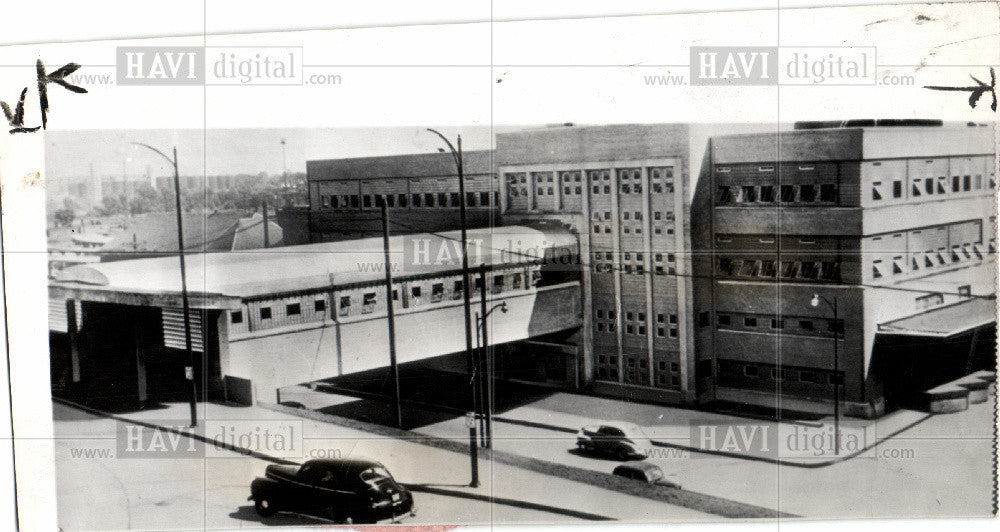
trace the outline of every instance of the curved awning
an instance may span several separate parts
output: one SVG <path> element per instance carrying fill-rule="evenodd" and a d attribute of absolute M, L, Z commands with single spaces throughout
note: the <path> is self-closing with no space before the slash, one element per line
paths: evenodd
<path fill-rule="evenodd" d="M 915 336 L 946 338 L 958 335 L 996 322 L 997 307 L 995 298 L 976 297 L 971 299 L 950 305 L 933 309 L 919 314 L 879 324 L 877 330 L 879 334 Z"/>

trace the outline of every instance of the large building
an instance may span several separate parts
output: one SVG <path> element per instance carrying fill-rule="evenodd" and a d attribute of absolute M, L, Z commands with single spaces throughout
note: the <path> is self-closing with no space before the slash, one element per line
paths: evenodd
<path fill-rule="evenodd" d="M 672 402 L 694 402 L 695 345 L 692 339 L 692 290 L 690 279 L 688 182 L 691 171 L 690 127 L 670 124 L 545 128 L 497 135 L 497 160 L 501 180 L 505 224 L 560 224 L 577 233 L 583 265 L 581 282 L 585 322 L 579 338 L 584 352 L 581 380 L 590 391 L 623 397 Z"/>
<path fill-rule="evenodd" d="M 456 165 L 450 153 L 421 154 L 306 161 L 309 190 L 309 228 L 312 242 L 342 240 L 381 234 L 379 196 L 386 196 L 394 234 L 452 230 L 460 227 L 460 194 Z M 492 150 L 464 151 L 463 158 L 468 223 L 471 228 L 494 226 L 500 202 Z"/>
<path fill-rule="evenodd" d="M 829 412 L 838 400 L 849 415 L 874 416 L 923 390 L 962 375 L 981 362 L 975 356 L 982 348 L 993 354 L 996 269 L 995 165 L 996 151 L 992 128 L 971 126 L 877 127 L 840 127 L 828 124 L 804 124 L 808 129 L 711 138 L 692 208 L 698 393 L 702 401 L 721 400 L 803 411 Z"/>

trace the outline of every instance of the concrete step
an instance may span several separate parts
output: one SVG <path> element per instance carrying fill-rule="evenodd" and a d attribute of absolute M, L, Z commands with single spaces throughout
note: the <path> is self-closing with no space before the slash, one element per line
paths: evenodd
<path fill-rule="evenodd" d="M 928 412 L 937 414 L 946 413 L 951 413 L 966 410 L 970 402 L 970 390 L 955 383 L 947 383 L 925 391 L 920 394 L 921 406 L 925 407 Z"/>
<path fill-rule="evenodd" d="M 973 374 L 954 381 L 952 383 L 969 391 L 968 399 L 970 404 L 984 403 L 987 399 L 991 382 Z"/>

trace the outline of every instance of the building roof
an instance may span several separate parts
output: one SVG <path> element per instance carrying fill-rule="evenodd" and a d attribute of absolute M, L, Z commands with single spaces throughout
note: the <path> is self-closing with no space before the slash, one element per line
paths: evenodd
<path fill-rule="evenodd" d="M 933 309 L 916 315 L 887 322 L 878 325 L 878 333 L 884 334 L 946 338 L 960 334 L 996 321 L 997 306 L 994 298 L 975 297 L 971 299 L 954 304 Z"/>
<path fill-rule="evenodd" d="M 231 252 L 188 254 L 186 260 L 188 291 L 195 293 L 240 297 L 253 297 L 378 281 L 384 279 L 384 251 L 381 237 L 356 240 Z M 53 283 L 60 287 L 131 293 L 179 293 L 181 289 L 178 258 L 164 257 L 72 266 L 60 272 Z M 569 232 L 556 229 L 543 231 L 521 226 L 469 230 L 470 267 L 483 263 L 489 265 L 532 262 L 563 250 L 576 251 L 576 237 Z M 460 231 L 390 237 L 390 258 L 394 276 L 399 279 L 461 270 Z"/>
<path fill-rule="evenodd" d="M 457 176 L 454 160 L 450 153 L 425 153 L 421 154 L 318 160 L 307 161 L 307 177 L 308 181 L 325 180 L 372 179 L 407 177 L 434 177 Z M 466 175 L 493 174 L 493 150 L 479 150 L 475 151 L 463 151 L 463 170 Z"/>

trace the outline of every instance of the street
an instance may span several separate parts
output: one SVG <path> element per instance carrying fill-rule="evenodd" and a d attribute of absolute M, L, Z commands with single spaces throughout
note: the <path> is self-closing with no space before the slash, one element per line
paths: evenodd
<path fill-rule="evenodd" d="M 256 515 L 248 500 L 250 480 L 262 474 L 268 462 L 228 451 L 208 458 L 159 457 L 153 451 L 142 457 L 116 457 L 117 422 L 56 403 L 54 409 L 56 446 L 57 500 L 60 527 L 64 530 L 246 528 L 265 526 L 330 524 L 316 517 L 282 513 L 265 520 Z M 425 524 L 562 523 L 612 519 L 659 522 L 710 519 L 715 516 L 516 468 L 480 462 L 481 487 L 475 491 L 466 487 L 469 480 L 468 456 L 332 425 L 303 420 L 305 455 L 370 456 L 384 463 L 401 483 L 427 485 L 439 493 L 415 492 L 417 516 L 404 518 L 404 523 Z M 238 422 L 289 417 L 252 407 L 214 412 L 216 419 L 223 415 L 241 416 Z M 139 413 L 165 419 L 181 419 L 187 405 L 179 404 L 158 412 Z M 489 495 L 502 500 L 491 505 Z M 213 417 L 212 405 L 203 405 Z"/>

